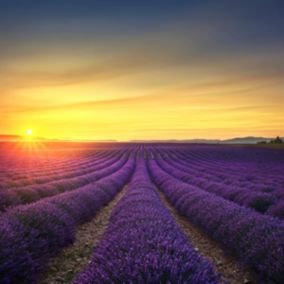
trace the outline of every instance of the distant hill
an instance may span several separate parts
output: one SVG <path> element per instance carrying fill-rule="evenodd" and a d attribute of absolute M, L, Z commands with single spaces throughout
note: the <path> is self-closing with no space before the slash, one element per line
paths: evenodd
<path fill-rule="evenodd" d="M 214 139 L 216 140 L 206 139 L 190 139 L 180 140 L 174 139 L 170 139 L 168 140 L 131 140 L 128 142 L 139 143 L 197 143 L 212 144 L 221 143 L 222 141 L 223 140 Z"/>
<path fill-rule="evenodd" d="M 229 143 L 236 144 L 254 144 L 263 141 L 268 142 L 273 138 L 261 137 L 257 137 L 249 136 L 247 137 L 238 137 L 230 139 L 224 140 L 220 143 L 226 143 L 231 144 Z"/>
<path fill-rule="evenodd" d="M 259 142 L 264 141 L 268 142 L 273 138 L 248 136 L 249 137 L 239 137 L 228 139 L 223 140 L 219 139 L 194 139 L 176 140 L 172 139 L 168 140 L 131 140 L 130 142 L 140 143 L 144 142 L 153 143 L 194 143 L 215 144 L 255 144 Z"/>

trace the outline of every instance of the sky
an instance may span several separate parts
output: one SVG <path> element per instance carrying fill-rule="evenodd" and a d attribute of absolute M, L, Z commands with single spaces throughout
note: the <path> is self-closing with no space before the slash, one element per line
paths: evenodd
<path fill-rule="evenodd" d="M 143 139 L 160 139 L 225 138 L 245 136 L 283 136 L 284 120 L 284 0 L 190 0 L 186 1 L 148 0 L 141 1 L 107 0 L 0 0 L 0 134 L 24 134 L 27 129 L 32 129 L 35 136 L 51 138 L 76 139 L 113 139 L 120 140 Z"/>

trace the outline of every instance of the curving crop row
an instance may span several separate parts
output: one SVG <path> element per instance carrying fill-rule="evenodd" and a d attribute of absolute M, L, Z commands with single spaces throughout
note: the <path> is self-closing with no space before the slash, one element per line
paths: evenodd
<path fill-rule="evenodd" d="M 101 165 L 98 166 L 98 170 L 88 174 L 77 177 L 70 178 L 57 181 L 52 181 L 48 183 L 30 186 L 25 186 L 25 187 L 7 190 L 0 190 L 0 210 L 1 212 L 9 207 L 14 206 L 21 204 L 25 204 L 37 201 L 43 198 L 49 197 L 60 193 L 82 187 L 94 182 L 104 177 L 105 177 L 121 168 L 127 161 L 129 157 L 128 155 L 124 154 L 120 159 L 113 164 L 101 168 Z"/>
<path fill-rule="evenodd" d="M 22 176 L 23 178 L 27 174 L 32 174 L 36 176 L 42 172 L 43 169 L 45 173 L 46 172 L 53 171 L 55 168 L 67 170 L 77 165 L 75 163 L 83 164 L 87 161 L 95 158 L 96 156 L 102 153 L 93 153 L 89 150 L 88 153 L 84 153 L 76 151 L 67 154 L 69 156 L 61 157 L 60 152 L 46 153 L 41 150 L 29 153 L 30 152 L 18 152 L 17 149 L 14 153 L 12 149 L 0 149 L 0 159 L 4 160 L 5 167 L 0 163 L 0 171 L 1 173 L 0 178 L 4 173 L 3 177 L 9 177 L 13 179 L 13 181 Z M 5 170 L 9 168 L 9 171 Z M 13 155 L 10 153 L 13 152 Z"/>
<path fill-rule="evenodd" d="M 93 218 L 101 207 L 108 203 L 130 178 L 135 166 L 134 158 L 130 158 L 127 162 L 121 169 L 96 183 L 84 188 L 63 193 L 37 202 L 29 205 L 21 205 L 0 216 L 0 284 L 34 283 L 38 274 L 44 267 L 44 265 L 50 256 L 54 255 L 61 249 L 74 241 L 76 225 L 86 222 Z"/>
<path fill-rule="evenodd" d="M 185 169 L 181 167 L 173 166 L 169 160 L 170 159 L 165 160 L 160 157 L 157 157 L 156 160 L 161 168 L 174 177 L 178 179 L 191 185 L 196 186 L 203 190 L 213 193 L 226 199 L 234 202 L 240 205 L 251 208 L 259 212 L 264 213 L 273 205 L 275 204 L 277 200 L 272 194 L 268 193 L 261 192 L 255 191 L 250 188 L 245 189 L 240 187 L 234 186 L 227 184 L 215 182 L 207 179 L 202 178 L 202 173 L 197 177 L 194 175 L 188 174 Z"/>
<path fill-rule="evenodd" d="M 223 155 L 216 145 L 208 149 L 203 145 L 203 155 L 197 157 L 192 150 L 187 152 L 191 155 L 187 158 L 185 151 L 185 157 L 178 151 L 172 151 L 177 148 L 174 148 L 170 151 L 162 151 L 158 149 L 154 149 L 166 158 L 170 158 L 171 162 L 176 164 L 177 168 L 181 164 L 190 174 L 204 177 L 214 181 L 239 187 L 246 189 L 249 187 L 252 190 L 263 192 L 271 192 L 275 195 L 283 180 L 283 166 L 269 155 L 259 153 L 262 159 L 258 158 L 258 159 L 254 156 L 249 160 L 245 157 L 250 156 L 251 149 L 247 148 L 243 148 L 239 150 L 237 154 L 231 156 L 229 155 L 230 160 Z M 219 158 L 218 156 L 213 160 L 207 158 L 210 157 L 211 153 L 216 151 L 220 153 Z M 222 150 L 226 153 L 225 149 Z"/>
<path fill-rule="evenodd" d="M 73 284 L 81 284 L 122 283 L 128 284 L 133 283 L 202 283 L 207 284 L 219 283 L 218 278 L 210 264 L 205 260 L 201 258 L 188 241 L 187 238 L 168 211 L 161 202 L 153 184 L 150 182 L 144 160 L 140 159 L 137 164 L 136 170 L 125 196 L 120 201 L 111 214 L 110 222 L 107 230 L 94 252 L 90 263 L 83 272 L 81 272 L 75 280 Z"/>
<path fill-rule="evenodd" d="M 262 190 L 278 188 L 283 180 L 283 162 L 281 152 L 275 150 L 266 151 L 263 149 L 256 149 L 248 147 L 242 147 L 237 150 L 233 147 L 228 147 L 220 148 L 215 145 L 210 147 L 204 145 L 200 154 L 196 158 L 195 152 L 196 148 L 186 151 L 181 154 L 180 151 L 175 151 L 175 157 L 178 162 L 198 171 L 202 168 L 211 178 L 218 178 L 223 182 L 228 182 L 232 184 L 236 182 L 237 186 L 241 185 L 262 191 Z"/>
<path fill-rule="evenodd" d="M 222 196 L 239 204 L 256 209 L 257 211 L 281 218 L 284 218 L 284 191 L 283 166 L 281 162 L 282 155 L 277 152 L 274 158 L 269 156 L 270 152 L 262 156 L 262 163 L 255 163 L 252 159 L 250 168 L 244 168 L 245 163 L 238 163 L 234 167 L 237 172 L 232 174 L 232 167 L 230 162 L 218 165 L 212 170 L 207 170 L 212 164 L 204 164 L 204 160 L 199 160 L 189 164 L 183 163 L 184 159 L 180 154 L 177 158 L 172 155 L 162 158 L 175 168 L 186 172 L 190 178 L 184 177 L 182 179 L 194 185 L 201 187 L 206 190 Z M 242 152 L 243 155 L 248 155 L 247 149 Z M 279 161 L 275 158 L 279 156 Z M 267 165 L 263 162 L 266 161 Z"/>
<path fill-rule="evenodd" d="M 253 148 L 247 147 L 239 147 L 236 152 L 236 148 L 232 146 L 223 146 L 221 147 L 216 145 L 210 146 L 206 145 L 206 146 L 195 145 L 183 150 L 178 147 L 170 147 L 166 149 L 155 148 L 155 150 L 165 156 L 175 158 L 178 162 L 188 166 L 192 169 L 200 170 L 200 167 L 206 168 L 206 173 L 211 174 L 211 177 L 221 178 L 221 180 L 225 180 L 229 174 L 230 181 L 235 180 L 244 182 L 244 183 L 253 181 L 258 183 L 263 182 L 267 184 L 281 181 L 282 172 L 283 166 L 280 158 L 281 152 L 274 151 L 267 152 L 263 150 L 255 152 Z M 267 179 L 272 178 L 273 180 Z"/>
<path fill-rule="evenodd" d="M 284 226 L 283 222 L 275 218 L 260 214 L 248 208 L 243 207 L 217 196 L 191 186 L 174 178 L 160 168 L 154 159 L 150 159 L 148 163 L 150 173 L 153 180 L 179 212 L 186 217 L 189 221 L 202 229 L 207 234 L 221 244 L 227 252 L 232 254 L 253 271 L 259 283 L 267 284 L 284 283 Z"/>
<path fill-rule="evenodd" d="M 37 176 L 32 172 L 28 170 L 28 178 L 24 179 L 18 178 L 12 178 L 12 182 L 7 179 L 1 180 L 1 188 L 7 190 L 15 190 L 21 188 L 27 187 L 28 186 L 44 184 L 45 183 L 66 178 L 71 178 L 75 176 L 82 175 L 89 173 L 100 164 L 108 163 L 106 162 L 117 159 L 122 155 L 115 155 L 106 157 L 99 159 L 93 156 L 93 161 L 90 157 L 90 160 L 85 160 L 84 163 L 80 163 L 80 159 L 76 158 L 74 163 L 78 162 L 77 167 L 73 166 L 69 168 L 68 166 L 62 167 L 54 166 L 52 171 L 48 170 L 44 167 L 40 167 L 40 171 Z"/>
<path fill-rule="evenodd" d="M 247 191 L 259 192 L 259 197 L 255 199 L 253 196 L 251 200 L 244 195 L 236 197 L 243 203 L 251 204 L 256 207 L 259 207 L 260 211 L 267 211 L 268 214 L 282 218 L 284 217 L 284 184 L 283 173 L 284 169 L 283 165 L 283 151 L 275 149 L 263 149 L 256 151 L 256 149 L 249 147 L 243 147 L 228 160 L 223 161 L 225 155 L 221 155 L 222 151 L 215 146 L 210 148 L 213 153 L 218 150 L 220 157 L 216 157 L 215 161 L 206 162 L 206 158 L 209 154 L 206 146 L 203 146 L 204 152 L 201 158 L 197 159 L 191 152 L 188 159 L 184 156 L 174 147 L 167 151 L 161 151 L 157 148 L 154 152 L 159 152 L 165 159 L 175 167 L 184 170 L 192 176 L 191 183 L 195 180 L 196 183 L 209 185 L 209 181 L 214 189 L 219 187 L 223 190 L 224 185 L 239 189 L 242 188 Z M 251 155 L 251 160 L 246 157 Z M 207 182 L 201 179 L 209 179 Z M 253 156 L 249 153 L 254 152 Z M 217 164 L 217 158 L 220 158 Z M 215 184 L 219 181 L 219 185 Z"/>
<path fill-rule="evenodd" d="M 64 157 L 58 156 L 56 151 L 51 154 L 37 153 L 30 162 L 29 158 L 26 154 L 19 153 L 18 157 L 14 155 L 10 158 L 11 162 L 10 166 L 8 162 L 9 158 L 5 163 L 4 161 L 9 156 L 9 152 L 0 152 L 0 161 L 3 155 L 3 163 L 0 164 L 0 188 L 9 188 L 37 183 L 41 183 L 45 182 L 46 177 L 51 175 L 56 178 L 73 172 L 79 169 L 84 170 L 109 157 L 115 157 L 120 155 L 121 153 L 129 151 L 129 149 L 121 149 L 98 150 L 85 152 L 75 151 L 68 154 L 68 158 Z M 26 161 L 22 166 L 19 160 L 24 157 Z M 5 167 L 1 166 L 5 165 Z"/>

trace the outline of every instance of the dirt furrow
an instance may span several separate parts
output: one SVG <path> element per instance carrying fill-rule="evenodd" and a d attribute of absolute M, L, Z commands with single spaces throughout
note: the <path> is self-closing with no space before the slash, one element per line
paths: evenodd
<path fill-rule="evenodd" d="M 66 248 L 58 255 L 50 260 L 47 270 L 41 277 L 37 284 L 66 284 L 71 283 L 76 274 L 86 266 L 90 260 L 91 255 L 95 247 L 99 241 L 107 227 L 110 215 L 112 210 L 127 190 L 127 186 L 125 186 L 115 197 L 110 203 L 101 209 L 98 213 L 91 221 L 80 226 L 77 230 L 76 235 L 76 239 L 72 246 Z"/>
<path fill-rule="evenodd" d="M 184 231 L 188 238 L 191 243 L 200 254 L 201 255 L 209 260 L 215 268 L 216 272 L 220 274 L 221 279 L 224 283 L 239 284 L 256 284 L 256 283 L 251 274 L 247 269 L 243 267 L 233 258 L 225 254 L 224 252 L 215 241 L 212 240 L 203 233 L 196 227 L 189 223 L 185 217 L 181 216 L 173 206 L 169 202 L 163 194 L 157 189 L 161 199 L 172 215 L 176 221 L 181 227 Z"/>

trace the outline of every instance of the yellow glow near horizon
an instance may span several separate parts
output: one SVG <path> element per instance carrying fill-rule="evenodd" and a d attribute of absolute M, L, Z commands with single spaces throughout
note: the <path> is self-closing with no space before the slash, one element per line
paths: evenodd
<path fill-rule="evenodd" d="M 21 70 L 13 65 L 0 79 L 3 83 L 0 109 L 2 114 L 0 133 L 18 134 L 25 133 L 26 141 L 35 140 L 34 133 L 37 137 L 61 139 L 115 140 L 150 139 L 190 139 L 197 138 L 224 139 L 239 136 L 262 136 L 269 137 L 282 136 L 284 127 L 284 99 L 283 95 L 284 87 L 279 75 L 272 76 L 263 74 L 245 74 L 244 70 L 253 64 L 252 60 L 258 62 L 262 60 L 262 55 L 248 58 L 242 62 L 237 58 L 228 60 L 220 58 L 218 62 L 213 57 L 209 63 L 199 61 L 187 65 L 168 63 L 162 57 L 145 54 L 141 51 L 138 55 L 131 53 L 122 57 L 114 53 L 112 60 L 106 60 L 110 64 L 93 65 L 82 69 L 81 65 L 71 72 L 61 73 L 40 62 L 32 64 L 33 72 L 28 68 L 28 58 Z M 62 65 L 67 62 L 62 54 Z M 65 66 L 70 67 L 71 62 Z"/>

